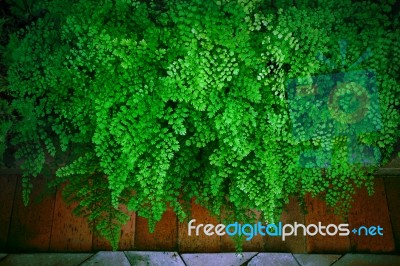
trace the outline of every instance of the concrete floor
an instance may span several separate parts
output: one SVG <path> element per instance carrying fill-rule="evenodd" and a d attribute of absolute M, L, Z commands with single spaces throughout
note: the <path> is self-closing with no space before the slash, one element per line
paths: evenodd
<path fill-rule="evenodd" d="M 174 252 L 125 251 L 114 252 L 104 251 L 96 253 L 48 253 L 16 254 L 0 254 L 0 266 L 11 265 L 53 266 L 102 265 L 118 265 L 127 266 L 131 265 L 138 266 L 146 265 L 151 266 L 214 266 L 238 266 L 242 265 L 281 266 L 309 266 L 314 265 L 319 266 L 332 265 L 337 266 L 352 265 L 356 266 L 361 265 L 366 266 L 371 265 L 400 266 L 400 255 L 353 254 L 303 254 L 281 253 L 266 253 L 246 252 L 240 255 L 233 253 L 203 253 L 181 254 Z"/>

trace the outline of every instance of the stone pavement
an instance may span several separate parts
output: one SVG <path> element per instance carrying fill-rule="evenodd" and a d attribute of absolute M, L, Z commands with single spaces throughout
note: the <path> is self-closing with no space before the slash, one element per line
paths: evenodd
<path fill-rule="evenodd" d="M 338 266 L 352 265 L 375 266 L 375 265 L 396 266 L 400 265 L 400 255 L 354 254 L 349 253 L 344 255 L 328 254 L 302 254 L 280 253 L 268 253 L 246 252 L 242 254 L 228 253 L 205 253 L 179 254 L 175 252 L 121 251 L 114 252 L 106 251 L 102 251 L 97 253 L 44 253 L 22 254 L 0 254 L 0 266 L 13 265 L 52 266 L 81 266 L 93 265 L 106 266 L 111 265 L 116 266 L 120 265 L 125 266 L 165 266 L 237 266 L 243 265 L 252 266 L 256 265 L 267 266 L 292 266 L 327 266 L 331 265 Z"/>

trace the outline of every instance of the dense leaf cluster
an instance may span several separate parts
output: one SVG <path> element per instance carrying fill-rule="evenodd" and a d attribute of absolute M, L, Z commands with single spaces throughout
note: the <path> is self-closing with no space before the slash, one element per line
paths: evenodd
<path fill-rule="evenodd" d="M 355 67 L 359 70 L 372 69 L 376 72 L 382 128 L 378 131 L 362 133 L 356 139 L 362 144 L 378 145 L 384 162 L 390 157 L 399 135 L 399 102 L 400 30 L 398 16 L 391 11 L 391 0 L 381 4 L 353 1 L 332 1 L 190 0 L 139 1 L 129 0 L 42 1 L 46 14 L 10 36 L 4 59 L 7 65 L 7 92 L 12 98 L 10 106 L 15 116 L 0 116 L 0 152 L 6 136 L 10 134 L 24 173 L 24 202 L 29 203 L 30 177 L 40 174 L 47 157 L 63 158 L 63 164 L 59 166 L 54 184 L 67 183 L 64 193 L 69 200 L 79 202 L 78 212 L 97 222 L 97 229 L 117 247 L 120 227 L 128 219 L 121 208 L 123 204 L 149 220 L 152 227 L 160 219 L 167 206 L 171 206 L 182 220 L 188 214 L 182 202 L 194 197 L 217 216 L 223 209 L 226 219 L 245 220 L 251 210 L 260 210 L 262 219 L 271 222 L 278 219 L 284 205 L 292 195 L 317 194 L 324 192 L 327 202 L 339 210 L 347 210 L 355 186 L 366 185 L 371 191 L 373 166 L 349 162 L 346 136 L 331 136 L 332 157 L 329 168 L 306 168 L 299 164 L 299 158 L 304 149 L 317 149 L 327 142 L 317 138 L 301 140 L 293 136 L 293 123 L 290 117 L 286 80 L 347 71 L 368 48 L 373 54 Z M 348 44 L 345 65 L 337 42 L 344 39 Z M 319 52 L 330 60 L 330 65 L 318 59 Z M 302 106 L 298 112 L 307 112 L 307 106 Z"/>

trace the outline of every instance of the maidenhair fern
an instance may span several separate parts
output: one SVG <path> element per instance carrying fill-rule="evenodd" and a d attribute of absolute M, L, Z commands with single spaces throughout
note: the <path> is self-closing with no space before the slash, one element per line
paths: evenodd
<path fill-rule="evenodd" d="M 46 15 L 11 35 L 4 58 L 7 63 L 7 93 L 13 98 L 11 105 L 17 118 L 12 120 L 0 115 L 0 148 L 4 150 L 5 133 L 11 136 L 11 145 L 15 146 L 24 171 L 24 201 L 28 203 L 31 177 L 39 174 L 48 156 L 62 159 L 53 184 L 67 183 L 63 193 L 69 202 L 79 202 L 77 213 L 86 216 L 117 249 L 120 228 L 127 220 L 121 204 L 149 219 L 152 229 L 169 204 L 182 220 L 188 215 L 182 203 L 194 197 L 216 216 L 224 209 L 226 219 L 244 221 L 251 218 L 249 210 L 260 211 L 262 220 L 272 222 L 278 219 L 284 205 L 292 195 L 317 194 L 324 193 L 327 203 L 343 214 L 349 209 L 355 187 L 366 186 L 371 192 L 373 171 L 390 158 L 399 135 L 399 95 L 400 31 L 398 13 L 390 11 L 393 1 L 370 2 L 348 1 L 298 1 L 222 0 L 108 1 L 81 0 L 77 1 L 45 1 Z M 348 128 L 337 127 L 334 132 L 322 127 L 336 125 L 330 112 L 338 106 L 325 107 L 329 102 L 312 94 L 314 80 L 330 86 L 325 77 L 353 78 L 345 73 L 373 70 L 376 99 L 371 98 L 370 103 L 379 102 L 375 110 L 376 128 L 350 135 Z M 350 160 L 349 139 L 364 145 L 376 145 L 375 154 L 378 164 L 368 164 Z M 290 80 L 303 81 L 305 85 L 291 98 Z M 292 100 L 303 92 L 309 93 L 311 102 Z M 317 157 L 317 162 L 307 161 L 307 150 Z M 366 57 L 361 57 L 365 51 L 370 51 Z"/>

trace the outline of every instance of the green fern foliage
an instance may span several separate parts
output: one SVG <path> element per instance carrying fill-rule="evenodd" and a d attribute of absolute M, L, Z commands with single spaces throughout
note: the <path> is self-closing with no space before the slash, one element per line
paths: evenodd
<path fill-rule="evenodd" d="M 57 172 L 57 179 L 50 184 L 54 186 L 66 184 L 63 190 L 63 196 L 68 204 L 79 203 L 74 210 L 74 214 L 87 218 L 90 226 L 101 236 L 109 240 L 114 250 L 118 248 L 121 227 L 128 221 L 129 217 L 120 207 L 113 207 L 111 200 L 111 192 L 107 178 L 102 172 L 97 172 L 95 158 L 94 154 L 86 153 L 67 166 L 60 168 Z M 127 203 L 122 200 L 122 203 Z"/>
<path fill-rule="evenodd" d="M 248 210 L 260 211 L 262 220 L 272 222 L 278 219 L 290 196 L 316 195 L 323 194 L 328 204 L 344 215 L 349 208 L 355 188 L 365 186 L 372 192 L 373 172 L 380 166 L 349 162 L 348 137 L 339 135 L 301 139 L 294 137 L 293 128 L 297 128 L 290 115 L 287 80 L 347 72 L 366 50 L 372 51 L 370 57 L 356 65 L 355 70 L 374 69 L 379 94 L 380 130 L 358 134 L 357 141 L 363 145 L 376 145 L 379 149 L 382 165 L 390 159 L 399 136 L 399 93 L 400 33 L 399 15 L 391 10 L 393 1 L 366 1 L 334 1 L 190 0 L 137 1 L 133 0 L 45 1 L 46 14 L 10 36 L 4 58 L 7 63 L 7 90 L 13 99 L 11 105 L 17 118 L 13 121 L 0 115 L 0 148 L 4 150 L 4 135 L 8 132 L 24 173 L 24 202 L 29 203 L 30 179 L 40 173 L 47 158 L 55 157 L 62 160 L 52 185 L 65 184 L 64 195 L 68 202 L 78 202 L 76 213 L 85 216 L 117 249 L 120 228 L 127 220 L 122 205 L 148 219 L 152 229 L 169 205 L 182 221 L 189 214 L 182 203 L 194 197 L 216 216 L 223 210 L 228 220 L 244 221 L 255 217 Z M 329 168 L 303 167 L 299 162 L 303 150 L 323 148 L 327 146 L 332 150 Z M 345 64 L 338 43 L 347 40 Z M 309 114 L 308 106 L 300 106 L 299 114 Z M 323 54 L 331 64 L 319 60 L 317 54 Z"/>

